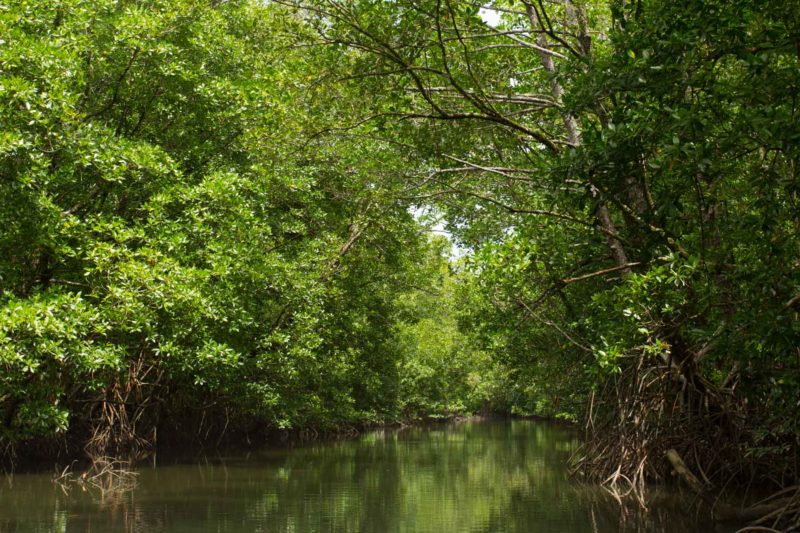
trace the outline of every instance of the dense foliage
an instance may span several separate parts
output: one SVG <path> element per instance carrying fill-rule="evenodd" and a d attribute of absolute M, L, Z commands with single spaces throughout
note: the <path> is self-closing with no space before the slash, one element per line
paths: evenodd
<path fill-rule="evenodd" d="M 412 343 L 415 316 L 401 300 L 426 284 L 426 257 L 441 269 L 440 246 L 430 248 L 425 229 L 397 196 L 401 149 L 356 138 L 310 138 L 308 130 L 336 122 L 348 105 L 356 106 L 360 94 L 326 93 L 312 82 L 322 60 L 291 52 L 289 36 L 301 28 L 286 12 L 244 1 L 214 5 L 201 1 L 163 2 L 15 2 L 0 9 L 0 110 L 2 114 L 0 203 L 0 442 L 5 446 L 70 436 L 94 455 L 150 447 L 157 432 L 218 436 L 230 427 L 318 427 L 395 419 L 401 410 L 398 392 L 411 386 L 398 373 L 413 358 L 401 344 Z M 464 410 L 457 402 L 436 411 Z"/>
<path fill-rule="evenodd" d="M 102 2 L 18 0 L 0 8 L 0 114 L 0 228 L 0 439 L 6 444 L 71 434 L 97 454 L 151 444 L 159 427 L 205 436 L 223 434 L 226 427 L 319 427 L 493 410 L 555 416 L 586 423 L 588 442 L 578 463 L 590 476 L 635 484 L 668 475 L 664 452 L 675 449 L 713 483 L 746 477 L 783 486 L 796 478 L 800 445 L 800 263 L 798 167 L 800 67 L 800 9 L 785 1 L 497 0 L 481 4 L 465 0 L 339 0 Z M 464 258 L 451 259 L 448 241 L 429 237 L 421 206 L 445 218 Z"/>

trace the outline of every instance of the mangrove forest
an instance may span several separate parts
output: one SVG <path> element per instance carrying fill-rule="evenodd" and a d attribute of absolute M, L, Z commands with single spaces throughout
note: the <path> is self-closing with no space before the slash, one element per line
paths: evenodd
<path fill-rule="evenodd" d="M 269 519 L 276 531 L 689 531 L 691 526 L 647 512 L 648 495 L 668 488 L 691 495 L 688 507 L 741 531 L 800 531 L 800 0 L 0 0 L 0 471 L 53 471 L 77 483 L 103 472 L 121 479 L 160 454 L 229 448 L 259 450 L 287 442 L 329 442 L 285 457 L 275 478 L 240 469 L 248 484 L 272 486 L 269 498 L 247 493 L 231 517 L 273 498 L 281 512 Z M 601 486 L 641 524 L 602 528 L 564 515 L 536 523 L 527 483 L 564 490 L 557 478 L 588 491 Z M 427 512 L 411 522 L 382 515 L 376 493 L 401 502 L 412 486 L 440 498 L 453 487 L 473 487 L 468 498 Z M 355 470 L 374 463 L 381 474 L 359 476 L 344 502 L 305 507 L 281 498 L 316 490 L 312 479 L 337 479 L 351 462 Z M 126 531 L 183 531 L 164 518 Z M 3 519 L 14 492 L 0 492 L 0 529 L 16 527 Z M 218 522 L 215 531 L 273 531 L 246 525 Z M 469 421 L 473 415 L 515 418 L 502 423 Z M 302 483 L 286 473 L 308 461 Z M 460 460 L 475 467 L 474 478 L 459 474 Z M 80 531 L 113 531 L 89 521 Z M 365 441 L 325 439 L 368 434 Z"/>

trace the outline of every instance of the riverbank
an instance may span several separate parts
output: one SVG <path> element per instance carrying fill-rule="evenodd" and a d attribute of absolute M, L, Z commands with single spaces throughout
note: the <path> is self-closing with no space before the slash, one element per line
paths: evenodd
<path fill-rule="evenodd" d="M 504 413 L 481 412 L 473 414 L 457 414 L 376 421 L 356 421 L 324 426 L 297 428 L 279 428 L 262 425 L 236 427 L 228 425 L 222 432 L 216 431 L 211 423 L 205 432 L 199 431 L 171 432 L 161 428 L 155 432 L 157 439 L 150 448 L 138 450 L 136 454 L 124 454 L 114 457 L 104 456 L 95 458 L 105 463 L 111 461 L 132 466 L 151 463 L 157 458 L 202 457 L 211 454 L 245 453 L 267 447 L 279 449 L 290 448 L 314 442 L 326 442 L 355 438 L 366 432 L 382 429 L 400 431 L 412 428 L 422 428 L 440 425 L 495 420 L 525 419 L 558 424 L 564 422 L 540 417 L 526 417 Z M 61 471 L 67 467 L 78 472 L 91 468 L 94 459 L 88 456 L 84 448 L 85 440 L 79 435 L 71 434 L 63 439 L 49 442 L 39 441 L 22 442 L 12 454 L 6 454 L 2 466 L 6 473 L 32 473 L 50 471 Z"/>

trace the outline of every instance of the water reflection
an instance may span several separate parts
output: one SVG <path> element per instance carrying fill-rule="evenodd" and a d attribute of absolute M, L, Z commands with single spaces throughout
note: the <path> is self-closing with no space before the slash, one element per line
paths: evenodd
<path fill-rule="evenodd" d="M 435 427 L 373 432 L 355 440 L 324 443 L 290 450 L 267 450 L 247 456 L 194 464 L 180 464 L 140 470 L 138 487 L 134 491 L 114 495 L 76 489 L 65 495 L 46 475 L 28 475 L 5 479 L 0 490 L 0 531 L 93 533 L 120 532 L 449 532 L 671 532 L 714 531 L 714 527 L 683 501 L 660 496 L 647 513 L 635 507 L 623 508 L 596 488 L 567 483 L 563 462 L 578 441 L 564 428 L 531 421 L 505 421 L 501 422 L 473 422 Z"/>

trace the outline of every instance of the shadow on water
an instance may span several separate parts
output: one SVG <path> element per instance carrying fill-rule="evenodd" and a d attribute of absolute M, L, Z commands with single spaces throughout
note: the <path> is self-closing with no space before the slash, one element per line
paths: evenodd
<path fill-rule="evenodd" d="M 422 428 L 375 431 L 354 440 L 317 443 L 303 448 L 266 450 L 194 464 L 176 464 L 140 469 L 135 490 L 112 494 L 79 486 L 65 492 L 47 475 L 20 475 L 3 479 L 0 488 L 0 531 L 5 532 L 268 532 L 570 532 L 706 532 L 735 530 L 718 529 L 687 500 L 655 491 L 646 511 L 635 505 L 622 506 L 599 488 L 567 482 L 565 460 L 579 442 L 568 429 L 541 422 L 517 420 L 509 421 L 479 421 Z"/>

